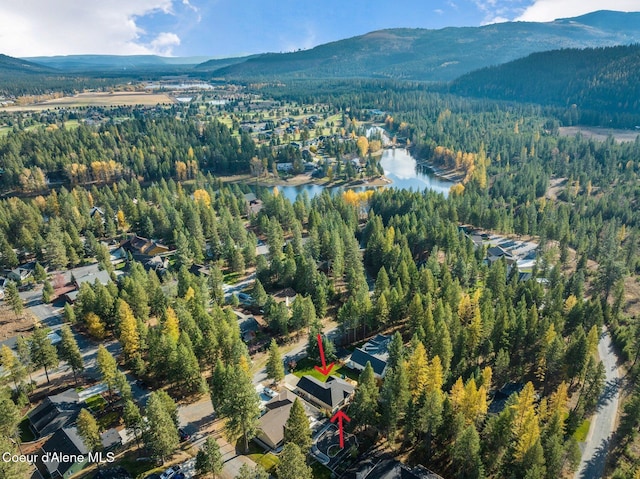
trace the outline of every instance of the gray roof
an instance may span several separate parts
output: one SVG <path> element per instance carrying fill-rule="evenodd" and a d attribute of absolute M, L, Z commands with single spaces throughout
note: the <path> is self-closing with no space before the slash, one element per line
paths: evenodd
<path fill-rule="evenodd" d="M 374 371 L 378 376 L 382 376 L 386 367 L 389 355 L 388 349 L 391 339 L 389 336 L 379 334 L 367 342 L 352 353 L 350 360 L 355 363 L 360 365 L 364 368 L 369 361 Z"/>
<path fill-rule="evenodd" d="M 70 389 L 60 394 L 49 396 L 38 406 L 27 415 L 34 431 L 39 437 L 46 436 L 65 426 L 74 423 L 80 411 L 80 405 L 78 393 L 74 389 Z"/>
<path fill-rule="evenodd" d="M 42 447 L 43 451 L 50 453 L 56 452 L 61 454 L 70 455 L 86 455 L 89 451 L 84 444 L 75 427 L 70 428 L 63 428 L 59 429 L 46 441 Z M 56 471 L 62 476 L 76 463 L 76 461 L 64 462 L 53 460 L 49 461 L 42 461 L 51 475 Z"/>
<path fill-rule="evenodd" d="M 107 285 L 111 280 L 109 273 L 105 270 L 101 270 L 94 273 L 90 273 L 85 275 L 81 277 L 76 278 L 76 283 L 79 289 L 82 284 L 87 282 L 93 284 L 96 280 L 103 285 Z"/>
<path fill-rule="evenodd" d="M 298 381 L 297 388 L 310 396 L 310 398 L 314 399 L 333 408 L 338 407 L 352 394 L 355 388 L 350 384 L 345 381 L 334 376 L 330 376 L 324 383 L 309 375 L 305 375 Z"/>

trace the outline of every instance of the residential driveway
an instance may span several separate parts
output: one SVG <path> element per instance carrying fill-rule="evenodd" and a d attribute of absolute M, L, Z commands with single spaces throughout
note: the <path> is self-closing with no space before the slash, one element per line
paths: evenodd
<path fill-rule="evenodd" d="M 617 414 L 619 399 L 619 391 L 621 384 L 621 379 L 618 373 L 617 364 L 617 357 L 614 351 L 609 333 L 605 330 L 601 335 L 598 347 L 598 352 L 605 368 L 606 380 L 604 390 L 599 399 L 596 412 L 591 419 L 591 426 L 584 447 L 581 463 L 575 474 L 574 479 L 599 479 L 603 477 L 606 458 L 609 450 L 611 439 L 615 430 L 615 422 Z"/>

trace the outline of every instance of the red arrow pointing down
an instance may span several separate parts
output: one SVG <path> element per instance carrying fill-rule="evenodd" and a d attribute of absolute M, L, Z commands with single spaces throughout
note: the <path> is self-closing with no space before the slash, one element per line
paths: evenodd
<path fill-rule="evenodd" d="M 325 376 L 329 374 L 335 364 L 333 363 L 327 366 L 326 363 L 323 346 L 322 338 L 319 332 L 317 335 L 317 340 L 321 359 L 322 367 L 314 366 L 315 369 Z"/>
<path fill-rule="evenodd" d="M 339 430 L 340 448 L 344 449 L 344 437 L 343 424 L 343 420 L 350 422 L 351 419 L 340 409 L 330 420 L 333 424 L 337 419 Z"/>

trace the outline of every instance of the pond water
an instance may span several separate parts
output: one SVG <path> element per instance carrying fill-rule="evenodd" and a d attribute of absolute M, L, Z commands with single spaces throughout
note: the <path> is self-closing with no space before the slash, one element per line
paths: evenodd
<path fill-rule="evenodd" d="M 450 188 L 454 182 L 438 177 L 428 168 L 419 166 L 407 149 L 384 149 L 380 162 L 385 174 L 392 182 L 388 187 L 420 191 L 427 189 L 442 193 L 447 196 Z M 312 198 L 322 193 L 324 186 L 311 184 L 293 186 L 278 186 L 279 192 L 293 202 L 299 194 L 306 191 L 309 197 Z M 358 191 L 368 188 L 367 186 L 359 186 L 352 188 Z"/>

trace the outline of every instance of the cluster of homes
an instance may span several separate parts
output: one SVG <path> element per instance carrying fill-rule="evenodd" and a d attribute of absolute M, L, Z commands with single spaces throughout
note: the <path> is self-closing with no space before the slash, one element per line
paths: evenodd
<path fill-rule="evenodd" d="M 103 384 L 99 384 L 79 392 L 74 389 L 69 389 L 59 394 L 46 397 L 42 403 L 27 414 L 29 426 L 37 440 L 46 439 L 37 454 L 36 466 L 43 477 L 62 478 L 70 477 L 89 465 L 89 450 L 78 433 L 76 422 L 80 413 L 83 408 L 90 410 L 84 401 L 89 398 L 101 394 L 106 388 Z M 114 450 L 128 440 L 124 433 L 113 428 L 105 431 L 101 434 L 102 447 L 105 453 Z"/>
<path fill-rule="evenodd" d="M 472 240 L 477 247 L 487 247 L 485 263 L 490 265 L 498 261 L 503 260 L 507 263 L 507 268 L 509 275 L 515 267 L 520 281 L 526 281 L 532 277 L 534 267 L 536 263 L 538 250 L 538 243 L 527 241 L 510 239 L 500 235 L 492 234 L 483 230 L 467 225 L 460 225 L 460 230 L 464 232 L 466 236 Z"/>

